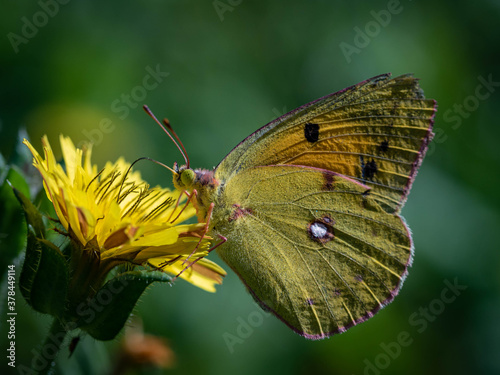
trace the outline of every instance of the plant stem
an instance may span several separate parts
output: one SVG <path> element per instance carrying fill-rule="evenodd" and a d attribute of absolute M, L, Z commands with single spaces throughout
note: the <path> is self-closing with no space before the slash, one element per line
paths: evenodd
<path fill-rule="evenodd" d="M 52 373 L 55 367 L 55 361 L 60 350 L 62 344 L 66 336 L 67 332 L 64 326 L 56 317 L 53 322 L 46 338 L 41 348 L 38 352 L 38 356 L 32 363 L 32 369 L 40 375 L 47 375 Z"/>

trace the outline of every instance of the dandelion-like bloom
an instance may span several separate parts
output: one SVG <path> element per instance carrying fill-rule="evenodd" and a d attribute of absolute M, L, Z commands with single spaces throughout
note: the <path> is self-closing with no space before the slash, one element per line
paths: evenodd
<path fill-rule="evenodd" d="M 149 265 L 177 276 L 192 260 L 202 258 L 179 276 L 206 291 L 215 291 L 215 283 L 220 284 L 226 272 L 216 264 L 202 257 L 207 255 L 210 244 L 209 238 L 199 238 L 204 223 L 182 224 L 196 214 L 192 205 L 178 204 L 180 192 L 157 187 L 151 188 L 141 178 L 139 172 L 130 170 L 130 164 L 120 158 L 115 164 L 108 162 L 102 170 L 98 171 L 97 166 L 91 164 L 91 146 L 76 149 L 70 138 L 60 135 L 65 168 L 55 160 L 54 154 L 46 136 L 42 140 L 45 158 L 41 157 L 28 140 L 23 140 L 34 156 L 34 165 L 42 175 L 47 196 L 53 204 L 59 220 L 71 240 L 73 247 L 71 258 L 74 283 L 86 282 L 86 287 L 94 288 L 102 283 L 108 272 L 118 264 Z"/>

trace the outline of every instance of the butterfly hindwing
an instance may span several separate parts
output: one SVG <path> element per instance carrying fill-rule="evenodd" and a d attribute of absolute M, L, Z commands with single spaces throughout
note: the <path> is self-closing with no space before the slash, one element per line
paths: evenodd
<path fill-rule="evenodd" d="M 308 338 L 319 339 L 344 330 L 370 317 L 384 305 L 392 300 L 406 275 L 407 267 L 411 259 L 411 241 L 407 227 L 399 216 L 386 213 L 371 195 L 372 190 L 365 185 L 327 170 L 307 167 L 280 165 L 246 168 L 226 180 L 212 217 L 213 232 L 227 238 L 227 243 L 217 249 L 220 257 L 234 269 L 260 304 L 274 313 L 295 331 Z"/>
<path fill-rule="evenodd" d="M 435 100 L 425 100 L 417 79 L 409 75 L 392 78 L 387 74 L 370 79 L 359 84 L 317 100 L 286 114 L 255 132 L 236 147 L 216 168 L 216 177 L 225 178 L 247 168 L 256 166 L 286 164 L 308 166 L 330 170 L 354 179 L 372 188 L 372 196 L 388 213 L 398 212 L 403 205 L 432 135 L 431 129 L 436 108 Z"/>

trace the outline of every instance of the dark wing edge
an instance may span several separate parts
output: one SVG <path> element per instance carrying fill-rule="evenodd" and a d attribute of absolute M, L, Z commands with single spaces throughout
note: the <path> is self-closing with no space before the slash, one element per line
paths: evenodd
<path fill-rule="evenodd" d="M 433 140 L 434 134 L 432 131 L 434 126 L 436 113 L 437 113 L 437 101 L 433 99 L 429 99 L 434 103 L 433 109 L 433 113 L 430 120 L 426 135 L 422 140 L 422 144 L 417 157 L 414 162 L 409 177 L 407 185 L 405 187 L 399 203 L 395 212 L 396 213 L 400 212 L 406 202 L 410 191 L 417 174 L 418 170 L 420 167 L 427 152 L 429 143 Z"/>
<path fill-rule="evenodd" d="M 392 73 L 386 73 L 365 80 L 354 85 L 345 88 L 334 93 L 329 94 L 301 106 L 281 116 L 267 124 L 263 126 L 248 136 L 235 146 L 221 161 L 214 169 L 215 170 L 236 150 L 241 146 L 249 141 L 253 138 L 256 140 L 263 134 L 269 130 L 274 128 L 275 126 L 293 116 L 312 105 L 330 98 L 331 97 L 336 96 L 360 86 L 362 86 L 371 82 L 375 82 L 388 79 L 392 76 Z M 407 76 L 412 74 L 408 74 L 400 76 L 402 77 Z"/>

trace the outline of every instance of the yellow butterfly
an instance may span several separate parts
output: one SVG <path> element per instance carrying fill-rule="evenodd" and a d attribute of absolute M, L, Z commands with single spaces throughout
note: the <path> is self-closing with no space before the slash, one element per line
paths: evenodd
<path fill-rule="evenodd" d="M 413 246 L 409 229 L 399 214 L 433 134 L 432 129 L 437 102 L 425 99 L 417 79 L 410 75 L 391 78 L 390 73 L 373 78 L 305 105 L 279 118 L 251 134 L 230 152 L 213 171 L 192 169 L 188 165 L 179 168 L 175 164 L 174 183 L 176 189 L 187 192 L 197 208 L 199 222 L 207 222 L 207 234 L 221 239 L 217 253 L 239 276 L 257 302 L 266 310 L 273 313 L 294 331 L 309 339 L 320 339 L 341 332 L 371 317 L 380 309 L 393 300 L 400 288 L 412 260 Z"/>

